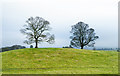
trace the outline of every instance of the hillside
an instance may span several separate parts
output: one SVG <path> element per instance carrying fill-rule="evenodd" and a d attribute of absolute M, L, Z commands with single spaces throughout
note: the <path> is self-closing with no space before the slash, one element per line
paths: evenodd
<path fill-rule="evenodd" d="M 112 51 L 102 51 L 84 50 L 68 48 L 42 48 L 34 49 L 36 48 L 30 49 L 31 48 L 27 48 L 25 49 L 14 50 L 10 51 L 2 52 L 2 69 L 4 74 L 21 74 L 19 73 L 26 74 L 117 74 L 118 72 L 118 52 Z"/>

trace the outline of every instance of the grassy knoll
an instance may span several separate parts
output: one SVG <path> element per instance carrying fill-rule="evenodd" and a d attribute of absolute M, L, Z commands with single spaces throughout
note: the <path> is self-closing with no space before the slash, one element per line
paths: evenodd
<path fill-rule="evenodd" d="M 42 48 L 34 49 L 36 48 L 31 49 L 29 48 L 25 48 L 27 49 L 22 49 L 9 51 L 5 52 L 2 53 L 2 68 L 3 74 L 117 74 L 118 72 L 118 52 L 112 51 L 102 51 L 84 50 L 77 49 L 65 48 Z"/>

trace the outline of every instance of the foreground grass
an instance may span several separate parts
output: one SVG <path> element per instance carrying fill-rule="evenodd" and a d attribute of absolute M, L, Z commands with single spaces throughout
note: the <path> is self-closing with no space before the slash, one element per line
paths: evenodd
<path fill-rule="evenodd" d="M 2 68 L 3 74 L 118 74 L 118 52 L 112 51 L 102 51 L 84 50 L 77 49 L 65 48 L 44 48 L 32 49 L 26 48 L 28 49 L 23 49 L 15 50 L 4 52 L 2 54 Z"/>

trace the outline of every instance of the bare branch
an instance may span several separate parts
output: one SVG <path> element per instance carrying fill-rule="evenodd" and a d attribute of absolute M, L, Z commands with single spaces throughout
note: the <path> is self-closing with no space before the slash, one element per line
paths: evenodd
<path fill-rule="evenodd" d="M 49 33 L 50 34 L 44 32 L 51 30 L 49 29 L 52 29 L 48 26 L 50 23 L 42 18 L 43 17 L 38 17 L 38 16 L 34 18 L 33 17 L 27 18 L 29 19 L 25 22 L 28 24 L 24 25 L 24 29 L 19 30 L 22 31 L 20 32 L 26 35 L 27 40 L 26 40 L 23 42 L 29 44 L 36 43 L 36 49 L 38 47 L 38 43 L 45 41 L 49 43 L 53 43 L 54 41 L 54 35 L 52 35 Z"/>
<path fill-rule="evenodd" d="M 95 37 L 94 29 L 90 28 L 90 30 L 88 24 L 86 24 L 82 22 L 78 22 L 77 24 L 72 26 L 72 30 L 69 32 L 72 33 L 72 36 L 70 36 L 71 42 L 70 46 L 77 47 L 81 47 L 82 50 L 84 46 L 94 46 L 95 42 L 94 41 L 100 37 L 96 36 Z"/>

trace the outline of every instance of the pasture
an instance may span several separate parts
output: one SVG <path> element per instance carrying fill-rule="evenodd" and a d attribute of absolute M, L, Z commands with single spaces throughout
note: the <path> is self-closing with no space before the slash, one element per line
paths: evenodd
<path fill-rule="evenodd" d="M 85 50 L 69 48 L 33 48 L 27 48 L 25 49 L 13 50 L 0 53 L 2 54 L 2 73 L 5 74 L 118 74 L 118 52 L 114 51 L 100 51 L 94 50 L 96 51 L 90 50 Z"/>

